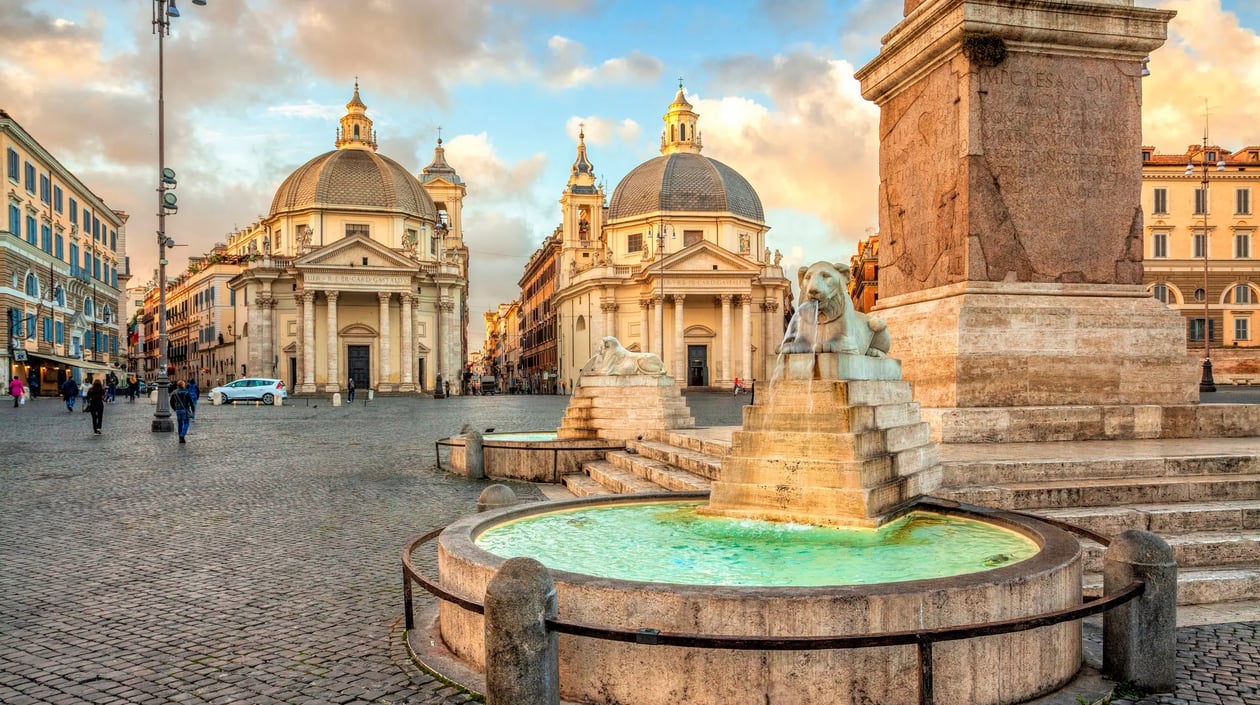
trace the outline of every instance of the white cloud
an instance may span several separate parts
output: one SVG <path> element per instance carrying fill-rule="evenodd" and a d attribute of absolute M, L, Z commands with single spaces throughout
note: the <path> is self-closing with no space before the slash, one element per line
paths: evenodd
<path fill-rule="evenodd" d="M 619 121 L 594 115 L 584 116 L 572 116 L 566 122 L 565 129 L 567 134 L 576 142 L 580 128 L 584 129 L 585 139 L 588 145 L 612 145 L 615 140 L 627 145 L 634 143 L 642 133 L 642 128 L 635 120 L 626 118 Z"/>
<path fill-rule="evenodd" d="M 346 112 L 342 106 L 333 104 L 318 104 L 308 100 L 304 103 L 275 105 L 267 107 L 267 112 L 284 118 L 305 119 L 316 119 L 335 122 Z"/>
<path fill-rule="evenodd" d="M 657 80 L 661 74 L 664 64 L 658 59 L 635 49 L 625 56 L 610 58 L 597 65 L 584 64 L 586 49 L 581 43 L 563 36 L 555 35 L 550 38 L 547 44 L 551 55 L 542 69 L 542 80 L 553 87 L 568 88 L 596 83 L 650 83 Z"/>

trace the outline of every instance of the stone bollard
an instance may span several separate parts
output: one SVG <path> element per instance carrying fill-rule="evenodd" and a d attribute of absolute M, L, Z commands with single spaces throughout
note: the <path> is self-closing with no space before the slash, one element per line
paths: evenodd
<path fill-rule="evenodd" d="M 340 407 L 342 404 L 341 396 L 340 392 L 334 392 L 332 396 L 331 403 L 333 407 Z"/>
<path fill-rule="evenodd" d="M 1104 613 L 1104 647 L 1103 674 L 1117 682 L 1128 682 L 1145 692 L 1172 692 L 1175 686 L 1176 637 L 1177 564 L 1171 549 L 1163 539 L 1151 532 L 1128 530 L 1113 539 L 1104 554 L 1104 594 L 1113 594 L 1137 579 L 1145 583 L 1144 591 L 1128 603 Z"/>
<path fill-rule="evenodd" d="M 157 395 L 158 393 L 156 389 L 153 389 L 148 395 L 148 403 L 152 404 L 156 404 L 157 400 Z"/>
<path fill-rule="evenodd" d="M 210 399 L 213 406 L 218 406 L 223 404 L 224 400 L 224 396 L 222 393 L 210 392 Z"/>
<path fill-rule="evenodd" d="M 486 477 L 484 469 L 484 460 L 483 437 L 480 432 L 469 432 L 464 435 L 466 440 L 465 449 L 465 474 L 468 479 L 482 479 Z"/>
<path fill-rule="evenodd" d="M 510 506 L 517 503 L 518 499 L 513 490 L 506 485 L 494 484 L 484 489 L 479 496 L 477 503 L 477 512 L 483 512 Z"/>
<path fill-rule="evenodd" d="M 374 399 L 374 390 L 370 389 L 368 390 L 367 391 L 367 400 L 369 401 L 373 401 Z"/>
<path fill-rule="evenodd" d="M 507 560 L 489 582 L 485 595 L 485 621 L 486 704 L 491 705 L 559 705 L 558 635 L 547 630 L 543 619 L 557 616 L 557 598 L 553 579 L 542 564 L 530 558 L 516 557 Z"/>

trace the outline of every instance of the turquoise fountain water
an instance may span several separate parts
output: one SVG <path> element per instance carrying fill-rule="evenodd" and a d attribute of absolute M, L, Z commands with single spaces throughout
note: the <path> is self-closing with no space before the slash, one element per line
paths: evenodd
<path fill-rule="evenodd" d="M 540 514 L 492 527 L 475 539 L 480 548 L 503 557 L 529 556 L 554 569 L 622 580 L 709 585 L 806 586 L 873 584 L 935 578 L 978 572 L 1015 563 L 1036 554 L 1039 545 L 1020 534 L 989 523 L 925 512 L 913 512 L 878 529 L 843 529 L 697 515 L 698 502 L 662 502 L 610 506 Z"/>

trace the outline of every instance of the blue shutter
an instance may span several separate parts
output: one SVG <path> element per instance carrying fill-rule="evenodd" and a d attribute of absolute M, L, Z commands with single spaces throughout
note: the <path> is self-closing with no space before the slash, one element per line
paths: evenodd
<path fill-rule="evenodd" d="M 33 245 L 37 245 L 37 227 L 35 218 L 31 216 L 27 216 L 26 221 L 27 236 L 26 238 L 29 244 Z"/>
<path fill-rule="evenodd" d="M 55 236 L 55 240 L 54 244 L 55 248 L 55 256 L 59 259 L 64 260 L 64 239 L 62 234 L 59 231 Z"/>
<path fill-rule="evenodd" d="M 47 225 L 40 225 L 40 247 L 47 253 L 52 254 L 52 245 L 51 228 Z"/>
<path fill-rule="evenodd" d="M 64 325 L 62 321 L 57 321 L 55 324 L 55 340 L 56 344 L 60 345 L 64 344 Z"/>
<path fill-rule="evenodd" d="M 43 322 L 44 341 L 52 342 L 53 338 L 52 323 L 52 319 L 49 317 L 44 317 Z"/>
<path fill-rule="evenodd" d="M 21 209 L 16 205 L 10 203 L 9 212 L 9 230 L 14 236 L 21 237 Z"/>
<path fill-rule="evenodd" d="M 61 214 L 63 211 L 63 189 L 57 184 L 53 189 L 53 205 L 56 212 Z"/>
<path fill-rule="evenodd" d="M 70 211 L 69 214 L 69 218 L 72 223 L 78 223 L 78 201 L 72 197 L 69 200 Z"/>
<path fill-rule="evenodd" d="M 27 339 L 35 339 L 35 316 L 30 316 L 26 318 L 27 328 Z"/>
<path fill-rule="evenodd" d="M 9 179 L 15 182 L 19 182 L 21 177 L 20 170 L 20 161 L 18 153 L 11 147 L 7 149 L 8 175 Z"/>

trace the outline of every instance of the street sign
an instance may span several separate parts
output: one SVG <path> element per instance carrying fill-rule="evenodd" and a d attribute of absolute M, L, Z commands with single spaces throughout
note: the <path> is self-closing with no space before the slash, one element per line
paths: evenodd
<path fill-rule="evenodd" d="M 19 362 L 27 362 L 27 351 L 23 350 L 14 350 L 13 355 L 14 361 Z"/>

